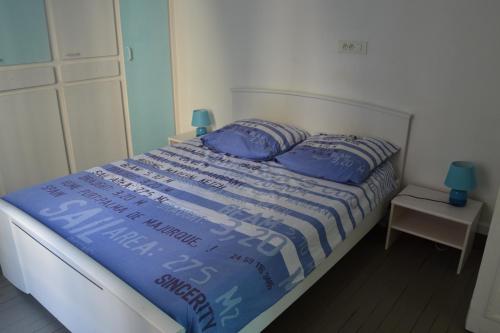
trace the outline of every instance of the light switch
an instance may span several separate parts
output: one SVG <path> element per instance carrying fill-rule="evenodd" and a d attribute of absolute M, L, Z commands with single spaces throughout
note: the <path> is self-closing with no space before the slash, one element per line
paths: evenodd
<path fill-rule="evenodd" d="M 365 41 L 340 40 L 339 40 L 338 43 L 338 51 L 339 53 L 360 54 L 366 55 L 367 53 L 367 42 Z"/>

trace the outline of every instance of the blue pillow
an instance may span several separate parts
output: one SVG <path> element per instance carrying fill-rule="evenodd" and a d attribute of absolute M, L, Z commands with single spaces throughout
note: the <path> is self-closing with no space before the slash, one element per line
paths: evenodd
<path fill-rule="evenodd" d="M 234 122 L 220 129 L 203 136 L 201 139 L 204 145 L 213 150 L 242 158 L 259 161 L 272 159 L 277 155 L 287 151 L 291 148 L 305 139 L 309 136 L 308 132 L 293 126 L 278 123 L 259 119 L 247 119 Z"/>
<path fill-rule="evenodd" d="M 399 151 L 399 147 L 385 140 L 368 137 L 359 137 L 351 135 L 335 135 L 321 134 L 312 136 L 307 139 L 290 151 L 277 157 L 277 161 L 283 165 L 288 169 L 306 175 L 330 180 L 342 183 L 362 184 L 375 168 Z"/>

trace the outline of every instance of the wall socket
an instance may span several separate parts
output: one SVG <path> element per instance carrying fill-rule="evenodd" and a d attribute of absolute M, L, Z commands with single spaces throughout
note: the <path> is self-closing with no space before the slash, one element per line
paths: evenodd
<path fill-rule="evenodd" d="M 338 43 L 338 52 L 340 53 L 359 54 L 366 55 L 367 53 L 367 42 L 365 41 L 340 40 L 339 40 Z"/>

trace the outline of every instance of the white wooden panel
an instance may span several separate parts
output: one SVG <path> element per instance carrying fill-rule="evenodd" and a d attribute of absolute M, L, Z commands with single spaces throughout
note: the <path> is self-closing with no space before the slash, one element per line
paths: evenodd
<path fill-rule="evenodd" d="M 56 93 L 55 89 L 49 88 L 40 90 L 0 96 L 0 173 L 5 191 L 8 192 L 68 174 L 68 166 L 65 149 Z"/>
<path fill-rule="evenodd" d="M 116 323 L 111 325 L 115 330 L 118 323 L 121 327 L 120 332 L 130 329 L 137 332 L 159 332 L 150 327 L 146 331 L 144 325 L 134 325 L 134 323 L 145 323 L 131 316 L 134 312 L 128 311 L 116 313 L 116 309 L 123 310 L 123 305 L 98 285 L 95 285 L 70 267 L 39 244 L 32 240 L 29 236 L 18 228 L 17 236 L 22 253 L 23 263 L 29 284 L 28 288 L 31 294 L 44 305 L 47 309 L 61 320 L 63 324 L 74 332 L 95 332 L 99 330 L 103 330 L 103 326 L 110 325 L 110 319 Z M 42 279 L 38 277 L 42 271 L 48 272 L 51 278 Z M 56 306 L 61 303 L 66 303 L 65 307 Z M 69 299 L 74 299 L 79 301 L 70 303 Z M 126 327 L 133 324 L 134 328 Z"/>
<path fill-rule="evenodd" d="M 60 57 L 64 59 L 86 58 L 91 57 L 117 55 L 117 45 L 114 14 L 114 6 L 112 0 L 51 0 L 51 8 L 53 15 Z"/>
<path fill-rule="evenodd" d="M 62 77 L 63 81 L 67 82 L 71 82 L 84 80 L 97 78 L 118 76 L 120 73 L 118 61 L 114 60 L 108 60 L 106 61 L 99 61 L 80 63 L 67 64 L 62 66 Z"/>
<path fill-rule="evenodd" d="M 127 157 L 124 117 L 120 80 L 111 80 L 74 85 L 65 88 L 66 103 L 69 119 L 70 130 L 76 165 L 78 171 Z"/>
<path fill-rule="evenodd" d="M 18 252 L 15 244 L 14 233 L 9 215 L 2 211 L 0 211 L 0 261 L 3 275 L 17 288 L 26 293 L 28 292 L 25 282 L 25 280 L 21 264 L 19 258 L 19 252 Z"/>
<path fill-rule="evenodd" d="M 26 68 L 13 70 L 0 71 L 0 91 L 5 91 L 24 88 L 54 84 L 56 82 L 53 67 L 34 67 L 30 68 Z"/>
<path fill-rule="evenodd" d="M 107 290 L 92 278 L 79 271 L 79 267 L 60 257 L 53 255 L 46 246 L 36 240 L 23 229 L 14 225 L 16 244 L 19 248 L 29 292 L 46 308 L 62 322 L 67 328 L 76 333 L 99 332 L 126 332 L 159 333 L 163 331 L 143 318 L 129 306 Z M 173 332 L 179 332 L 178 328 Z M 42 272 L 46 273 L 41 277 Z M 69 300 L 79 300 L 74 302 Z"/>

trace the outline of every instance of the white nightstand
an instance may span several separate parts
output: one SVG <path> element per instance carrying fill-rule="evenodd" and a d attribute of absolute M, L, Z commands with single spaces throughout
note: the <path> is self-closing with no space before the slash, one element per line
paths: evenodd
<path fill-rule="evenodd" d="M 472 246 L 479 217 L 482 206 L 481 202 L 469 199 L 465 207 L 455 207 L 445 203 L 415 198 L 411 196 L 433 199 L 446 202 L 448 201 L 448 193 L 425 188 L 413 185 L 409 185 L 391 201 L 391 210 L 386 241 L 386 248 L 387 250 L 398 235 L 402 232 L 414 235 L 458 249 L 461 253 L 457 271 L 459 275 Z"/>
<path fill-rule="evenodd" d="M 190 131 L 192 132 L 181 133 L 174 136 L 168 138 L 169 145 L 171 145 L 177 143 L 181 143 L 188 140 L 192 139 L 196 137 L 196 135 L 195 131 Z"/>

